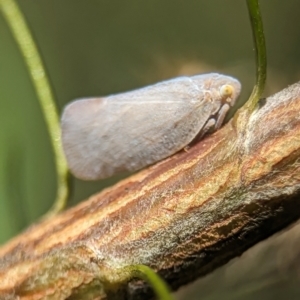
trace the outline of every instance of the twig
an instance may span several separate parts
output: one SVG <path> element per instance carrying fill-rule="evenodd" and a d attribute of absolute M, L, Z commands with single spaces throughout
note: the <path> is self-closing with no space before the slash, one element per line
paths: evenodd
<path fill-rule="evenodd" d="M 0 249 L 0 298 L 41 299 L 52 296 L 56 299 L 65 299 L 71 296 L 92 299 L 149 299 L 151 293 L 142 282 L 131 281 L 131 276 L 121 270 L 129 266 L 139 264 L 147 265 L 159 273 L 174 289 L 222 265 L 248 248 L 299 218 L 300 192 L 300 82 L 261 102 L 246 123 L 239 119 L 243 126 L 235 126 L 230 122 L 220 130 L 193 147 L 187 152 L 182 152 L 125 180 L 52 219 L 33 226 Z"/>

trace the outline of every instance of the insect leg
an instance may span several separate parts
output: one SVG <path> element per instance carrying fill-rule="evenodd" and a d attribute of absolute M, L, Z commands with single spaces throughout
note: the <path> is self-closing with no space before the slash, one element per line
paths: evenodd
<path fill-rule="evenodd" d="M 227 103 L 225 103 L 220 109 L 218 113 L 216 122 L 215 126 L 215 130 L 219 129 L 223 123 L 224 120 L 226 115 L 230 108 L 230 105 Z"/>

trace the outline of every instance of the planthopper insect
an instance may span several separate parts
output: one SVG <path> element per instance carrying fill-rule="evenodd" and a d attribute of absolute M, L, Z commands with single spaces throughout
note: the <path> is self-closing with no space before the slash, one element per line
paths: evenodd
<path fill-rule="evenodd" d="M 75 101 L 65 107 L 62 117 L 62 141 L 64 150 L 70 170 L 76 177 L 86 180 L 95 180 L 109 177 L 123 171 L 136 171 L 172 155 L 187 146 L 193 141 L 202 138 L 207 132 L 215 131 L 221 126 L 227 112 L 235 103 L 241 89 L 239 81 L 231 77 L 215 73 L 185 77 L 179 77 L 132 91 L 100 98 L 88 98 Z"/>

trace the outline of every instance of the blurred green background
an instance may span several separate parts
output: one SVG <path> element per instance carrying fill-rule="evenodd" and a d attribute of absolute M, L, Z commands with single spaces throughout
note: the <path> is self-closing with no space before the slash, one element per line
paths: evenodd
<path fill-rule="evenodd" d="M 133 0 L 122 1 L 78 0 L 24 0 L 18 1 L 35 37 L 49 74 L 57 99 L 57 104 L 61 112 L 66 103 L 80 97 L 105 95 L 129 90 L 179 75 L 216 71 L 237 77 L 243 83 L 243 92 L 239 106 L 250 94 L 255 78 L 255 72 L 252 36 L 245 1 L 237 0 L 226 1 L 222 0 L 153 0 L 149 1 Z M 36 220 L 50 208 L 56 194 L 56 181 L 51 146 L 39 105 L 22 58 L 5 21 L 1 15 L 0 20 L 0 158 L 0 245 L 8 239 Z M 268 54 L 268 84 L 265 95 L 269 95 L 297 81 L 299 77 L 300 30 L 298 22 L 300 7 L 300 0 L 260 0 L 264 22 Z M 69 205 L 73 205 L 121 178 L 114 178 L 97 182 L 85 182 L 74 179 L 72 187 L 72 197 Z"/>

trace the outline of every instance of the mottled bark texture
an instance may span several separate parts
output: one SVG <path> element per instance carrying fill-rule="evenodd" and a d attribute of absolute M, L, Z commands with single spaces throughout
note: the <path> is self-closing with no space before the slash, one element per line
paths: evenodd
<path fill-rule="evenodd" d="M 299 218 L 300 190 L 300 82 L 261 102 L 255 111 L 250 115 L 243 109 L 222 129 L 190 148 L 129 178 L 124 180 L 50 220 L 32 226 L 0 249 L 0 299 L 146 299 L 152 295 L 140 281 L 130 281 L 129 274 L 119 269 L 134 264 L 145 264 L 158 271 L 174 289 L 202 275 L 206 274 L 244 251 L 251 246 Z"/>

